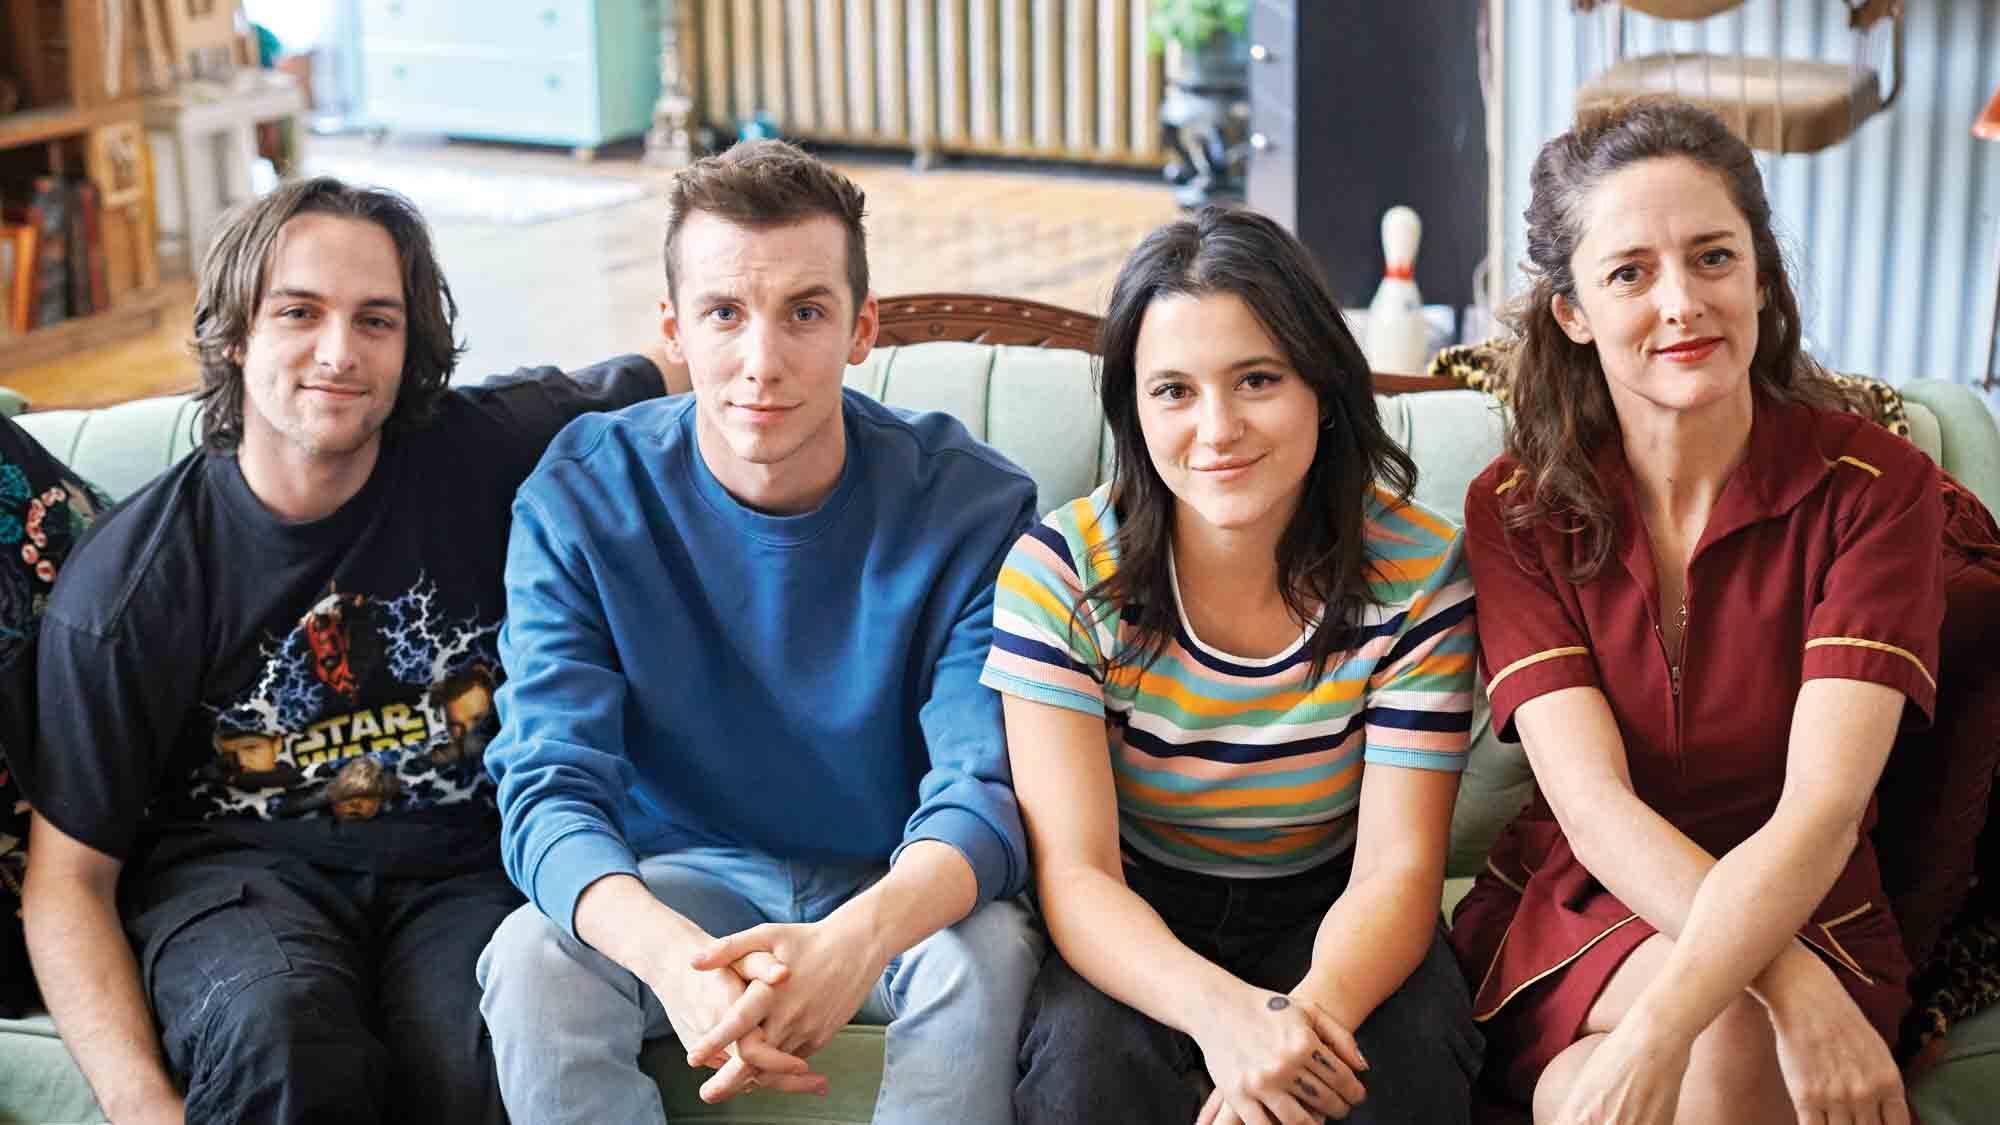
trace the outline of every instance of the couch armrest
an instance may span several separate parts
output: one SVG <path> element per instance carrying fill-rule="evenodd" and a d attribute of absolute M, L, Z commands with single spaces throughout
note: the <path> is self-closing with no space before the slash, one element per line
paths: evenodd
<path fill-rule="evenodd" d="M 1989 510 L 2000 511 L 2000 425 L 1996 425 L 1994 414 L 1980 394 L 1966 384 L 1929 379 L 1903 383 L 1898 389 L 1905 398 L 1925 405 L 1936 415 L 1940 430 L 1942 466 L 1975 493 Z"/>

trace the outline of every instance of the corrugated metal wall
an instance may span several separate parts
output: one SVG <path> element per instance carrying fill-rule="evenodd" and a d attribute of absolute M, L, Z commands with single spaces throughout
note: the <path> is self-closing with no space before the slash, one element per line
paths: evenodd
<path fill-rule="evenodd" d="M 2000 143 L 1973 138 L 1970 125 L 2000 81 L 2000 0 L 1906 0 L 1906 72 L 1898 102 L 1842 145 L 1815 155 L 1759 156 L 1806 312 L 1806 332 L 1815 354 L 1838 368 L 1902 380 L 1923 376 L 1976 382 L 1985 357 L 1995 281 L 1996 222 L 2000 222 Z M 1604 10 L 1579 16 L 1560 0 L 1504 0 L 1502 211 L 1508 285 L 1519 288 L 1529 167 L 1541 142 L 1567 128 L 1574 89 L 1612 57 L 1608 38 L 1615 16 Z M 1669 49 L 1792 55 L 1846 61 L 1858 50 L 1843 5 L 1832 0 L 1747 0 L 1738 11 L 1695 24 L 1664 22 L 1628 12 L 1623 18 L 1626 54 Z M 1889 35 L 1886 23 L 1858 47 L 1889 81 Z"/>

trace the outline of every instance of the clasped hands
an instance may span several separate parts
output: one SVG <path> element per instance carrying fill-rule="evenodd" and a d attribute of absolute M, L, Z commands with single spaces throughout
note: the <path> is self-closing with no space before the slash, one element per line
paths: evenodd
<path fill-rule="evenodd" d="M 1194 1036 L 1215 1088 L 1199 1114 L 1196 1125 L 1303 1125 L 1323 1119 L 1343 1119 L 1366 1095 L 1357 1074 L 1369 1068 L 1350 1030 L 1337 1021 L 1303 986 L 1286 996 L 1246 987 L 1216 1009 L 1212 1020 Z"/>
<path fill-rule="evenodd" d="M 716 1069 L 699 1090 L 704 1101 L 715 1104 L 754 1088 L 825 1096 L 829 1082 L 806 1061 L 856 1014 L 888 962 L 862 934 L 845 929 L 838 913 L 817 923 L 761 925 L 708 942 L 681 966 L 669 966 L 656 990 L 691 1065 Z"/>

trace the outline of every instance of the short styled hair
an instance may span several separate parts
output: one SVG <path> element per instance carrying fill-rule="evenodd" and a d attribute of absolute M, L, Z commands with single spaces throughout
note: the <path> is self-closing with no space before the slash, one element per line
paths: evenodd
<path fill-rule="evenodd" d="M 274 247 L 285 224 L 301 214 L 323 214 L 375 223 L 389 234 L 398 252 L 406 311 L 406 351 L 399 392 L 386 426 L 394 430 L 420 424 L 431 416 L 464 349 L 454 338 L 458 309 L 440 267 L 425 220 L 408 199 L 388 189 L 354 187 L 329 177 L 317 177 L 284 185 L 227 213 L 201 261 L 191 343 L 199 362 L 202 445 L 215 452 L 233 452 L 243 438 L 244 374 L 237 357 L 247 343 L 267 281 Z"/>
<path fill-rule="evenodd" d="M 821 216 L 833 217 L 844 227 L 847 239 L 847 277 L 857 312 L 870 289 L 864 223 L 865 193 L 849 178 L 817 158 L 782 140 L 759 140 L 740 143 L 722 153 L 703 158 L 677 174 L 669 191 L 664 258 L 669 301 L 676 299 L 679 236 L 685 223 L 695 213 L 708 213 L 737 226 L 755 229 L 786 225 Z"/>

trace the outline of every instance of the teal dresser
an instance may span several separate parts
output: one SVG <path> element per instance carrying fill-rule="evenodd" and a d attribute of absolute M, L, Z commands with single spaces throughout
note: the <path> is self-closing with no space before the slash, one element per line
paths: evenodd
<path fill-rule="evenodd" d="M 382 129 L 572 146 L 582 155 L 606 142 L 644 133 L 658 93 L 658 8 L 654 0 L 359 0 L 363 119 Z"/>

